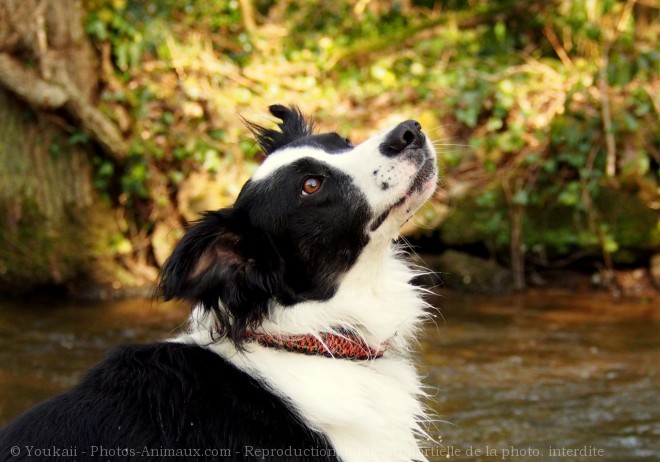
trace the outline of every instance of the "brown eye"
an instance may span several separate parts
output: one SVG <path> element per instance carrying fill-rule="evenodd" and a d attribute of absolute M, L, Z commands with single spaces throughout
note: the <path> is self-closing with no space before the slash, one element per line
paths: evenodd
<path fill-rule="evenodd" d="M 323 182 L 323 177 L 311 176 L 304 179 L 302 186 L 302 195 L 310 195 L 314 194 L 319 191 Z"/>

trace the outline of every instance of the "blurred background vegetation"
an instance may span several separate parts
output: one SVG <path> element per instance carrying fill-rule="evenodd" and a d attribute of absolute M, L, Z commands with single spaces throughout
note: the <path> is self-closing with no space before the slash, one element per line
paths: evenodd
<path fill-rule="evenodd" d="M 0 290 L 21 295 L 46 287 L 97 296 L 149 286 L 185 226 L 203 210 L 229 206 L 261 157 L 240 117 L 268 125 L 267 105 L 292 102 L 317 119 L 320 130 L 336 130 L 356 143 L 381 128 L 407 118 L 417 118 L 438 148 L 443 173 L 440 192 L 403 230 L 423 251 L 438 255 L 427 259 L 450 285 L 502 290 L 552 282 L 552 269 L 574 268 L 617 293 L 627 276 L 644 285 L 660 284 L 660 45 L 660 5 L 654 0 L 501 0 L 364 0 L 352 1 L 226 0 L 206 1 L 180 0 L 0 0 Z"/>

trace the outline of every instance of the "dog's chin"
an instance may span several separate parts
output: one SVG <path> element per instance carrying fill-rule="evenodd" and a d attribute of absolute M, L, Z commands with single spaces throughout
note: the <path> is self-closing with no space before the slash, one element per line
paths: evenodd
<path fill-rule="evenodd" d="M 434 159 L 429 157 L 422 165 L 413 179 L 409 188 L 403 196 L 374 219 L 370 227 L 371 232 L 378 230 L 385 221 L 389 219 L 397 222 L 398 226 L 402 226 L 422 204 L 426 202 L 433 194 L 437 186 L 437 171 Z"/>
<path fill-rule="evenodd" d="M 434 170 L 433 174 L 419 172 L 421 173 L 416 178 L 411 188 L 404 197 L 396 208 L 401 210 L 402 219 L 400 225 L 403 225 L 412 215 L 418 209 L 432 196 L 436 189 L 437 185 L 437 177 Z"/>
<path fill-rule="evenodd" d="M 422 205 L 432 196 L 436 189 L 437 185 L 437 176 L 434 175 L 421 180 L 420 180 L 414 191 L 408 197 L 414 212 Z"/>

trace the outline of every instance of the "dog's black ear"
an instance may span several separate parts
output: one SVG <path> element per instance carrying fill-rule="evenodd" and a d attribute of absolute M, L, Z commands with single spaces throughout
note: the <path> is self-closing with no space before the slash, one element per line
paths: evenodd
<path fill-rule="evenodd" d="M 247 127 L 251 130 L 255 137 L 257 142 L 267 156 L 268 155 L 294 141 L 313 134 L 314 125 L 313 121 L 306 119 L 298 107 L 294 106 L 287 107 L 280 105 L 273 105 L 269 107 L 270 113 L 282 121 L 278 124 L 279 130 L 268 129 L 254 123 L 246 121 Z"/>
<path fill-rule="evenodd" d="M 213 212 L 206 212 L 201 219 L 189 228 L 161 269 L 159 288 L 164 300 L 177 299 L 188 300 L 215 314 L 220 334 L 239 344 L 246 329 L 257 327 L 267 314 L 270 299 L 286 299 L 288 293 L 283 282 L 281 258 L 273 251 L 267 236 L 256 235 L 237 217 L 234 209 L 229 208 Z"/>

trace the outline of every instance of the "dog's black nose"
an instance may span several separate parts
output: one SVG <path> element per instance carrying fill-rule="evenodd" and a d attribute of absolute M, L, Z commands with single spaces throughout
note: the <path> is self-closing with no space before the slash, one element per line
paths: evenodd
<path fill-rule="evenodd" d="M 425 136 L 421 130 L 421 125 L 416 120 L 408 120 L 401 123 L 392 130 L 386 137 L 381 147 L 382 152 L 387 156 L 395 156 L 399 154 L 409 147 L 418 148 L 423 148 L 425 141 Z"/>

